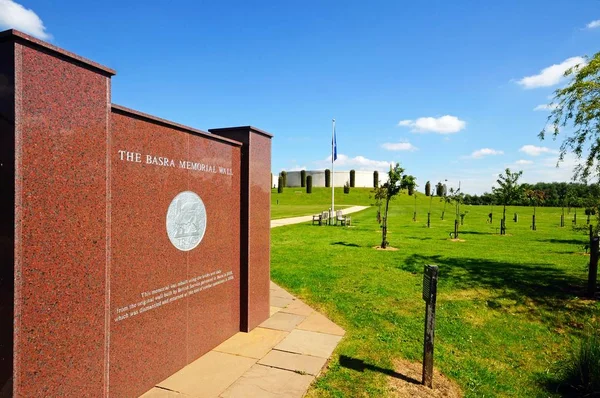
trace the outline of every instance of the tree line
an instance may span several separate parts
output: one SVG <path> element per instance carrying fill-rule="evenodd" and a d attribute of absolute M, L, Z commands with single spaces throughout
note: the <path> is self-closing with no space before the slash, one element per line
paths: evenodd
<path fill-rule="evenodd" d="M 523 183 L 521 186 L 524 191 L 533 191 L 542 192 L 544 200 L 537 203 L 538 206 L 555 207 L 587 207 L 596 202 L 600 196 L 600 184 L 594 184 L 573 183 L 559 182 L 539 182 L 534 184 Z M 497 194 L 486 192 L 481 195 L 477 195 L 465 194 L 462 199 L 462 203 L 468 205 L 498 205 L 503 203 Z M 532 205 L 531 199 L 526 196 L 522 196 L 513 200 L 511 204 L 515 205 L 528 206 Z"/>

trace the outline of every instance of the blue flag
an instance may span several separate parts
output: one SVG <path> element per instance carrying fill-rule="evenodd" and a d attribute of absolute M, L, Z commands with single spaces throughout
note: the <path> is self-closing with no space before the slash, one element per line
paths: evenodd
<path fill-rule="evenodd" d="M 333 144 L 333 159 L 334 161 L 337 160 L 337 150 L 336 139 L 335 126 L 334 128 L 334 132 L 332 146 Z"/>

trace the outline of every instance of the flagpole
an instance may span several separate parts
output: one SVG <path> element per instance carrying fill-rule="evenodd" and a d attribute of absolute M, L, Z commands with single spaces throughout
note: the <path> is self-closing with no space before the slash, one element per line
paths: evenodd
<path fill-rule="evenodd" d="M 335 119 L 332 119 L 332 151 L 331 158 L 332 162 L 331 173 L 331 177 L 332 199 L 332 203 L 331 210 L 332 214 L 331 214 L 330 218 L 335 217 L 334 198 L 334 171 L 335 139 Z M 333 221 L 332 219 L 332 223 L 333 225 Z"/>

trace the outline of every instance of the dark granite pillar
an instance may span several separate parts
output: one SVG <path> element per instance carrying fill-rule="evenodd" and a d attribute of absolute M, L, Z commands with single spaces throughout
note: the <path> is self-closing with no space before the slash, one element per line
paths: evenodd
<path fill-rule="evenodd" d="M 0 182 L 2 195 L 0 195 L 0 331 L 0 397 L 10 396 L 13 366 L 12 360 L 13 356 L 14 278 L 14 194 L 15 190 L 14 171 L 14 149 L 15 145 L 14 128 L 15 119 L 14 106 L 15 102 L 14 77 L 14 47 L 12 43 L 2 42 L 0 46 Z"/>
<path fill-rule="evenodd" d="M 240 330 L 248 332 L 268 318 L 270 310 L 269 303 L 270 281 L 270 204 L 271 182 L 271 141 L 272 135 L 250 126 L 228 128 L 210 129 L 211 133 L 242 142 L 241 207 L 240 215 L 241 223 L 240 235 L 241 251 L 241 309 Z"/>

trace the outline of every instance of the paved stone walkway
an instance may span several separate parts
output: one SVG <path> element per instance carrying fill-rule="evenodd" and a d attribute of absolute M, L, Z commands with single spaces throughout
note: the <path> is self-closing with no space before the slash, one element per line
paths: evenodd
<path fill-rule="evenodd" d="M 239 332 L 211 351 L 160 383 L 139 398 L 173 398 L 177 397 L 228 398 L 242 397 L 271 398 L 302 398 L 313 381 L 317 377 L 345 333 L 343 329 L 271 281 L 270 298 L 271 317 L 249 333 Z M 312 215 L 271 221 L 271 228 L 312 221 Z M 354 206 L 343 210 L 344 215 L 364 210 L 368 206 Z"/>
<path fill-rule="evenodd" d="M 303 216 L 287 218 L 281 219 L 271 220 L 271 228 L 287 225 L 296 224 L 306 222 L 312 222 L 312 214 L 307 216 Z M 369 207 L 367 206 L 353 206 L 342 210 L 342 214 L 349 214 L 363 210 Z"/>
<path fill-rule="evenodd" d="M 241 397 L 274 398 L 301 398 L 322 369 L 345 333 L 343 329 L 271 281 L 270 297 L 271 303 L 271 317 L 249 333 L 240 332 L 235 335 L 208 353 L 162 382 L 142 396 L 142 398 L 172 398 L 176 397 L 229 398 Z"/>

